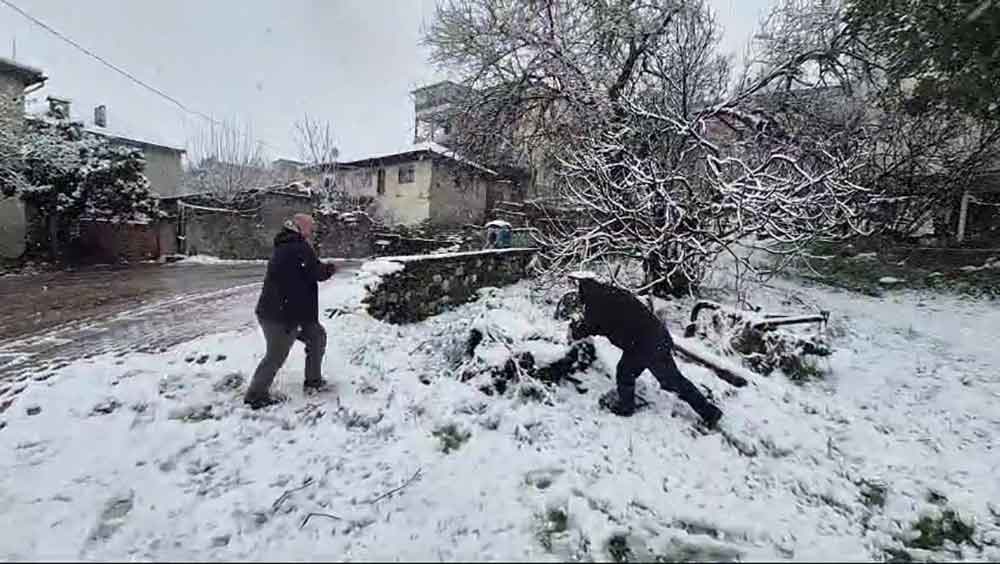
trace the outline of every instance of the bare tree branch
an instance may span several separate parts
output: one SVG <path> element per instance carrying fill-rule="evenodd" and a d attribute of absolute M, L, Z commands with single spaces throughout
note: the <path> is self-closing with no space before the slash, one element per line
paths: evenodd
<path fill-rule="evenodd" d="M 249 191 L 263 189 L 272 185 L 277 181 L 276 175 L 268 168 L 268 161 L 261 144 L 254 135 L 252 124 L 228 121 L 218 125 L 213 125 L 188 142 L 188 157 L 191 163 L 183 178 L 184 192 L 207 194 L 224 203 L 236 203 Z"/>

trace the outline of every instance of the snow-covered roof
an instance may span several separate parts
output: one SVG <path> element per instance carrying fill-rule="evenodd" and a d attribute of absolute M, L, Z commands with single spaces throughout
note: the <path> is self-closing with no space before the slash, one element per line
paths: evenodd
<path fill-rule="evenodd" d="M 338 166 L 363 166 L 375 161 L 400 157 L 412 154 L 433 154 L 463 163 L 491 175 L 497 175 L 496 171 L 464 158 L 449 148 L 433 142 L 423 142 L 404 147 L 393 151 L 381 152 L 357 157 L 352 160 L 337 162 Z"/>
<path fill-rule="evenodd" d="M 110 127 L 98 127 L 93 120 L 93 115 L 80 111 L 81 107 L 76 104 L 70 104 L 70 121 L 83 124 L 84 130 L 89 133 L 120 141 L 127 144 L 160 148 L 179 153 L 186 152 L 184 148 L 163 138 L 151 128 L 144 126 L 137 126 L 118 116 L 114 116 Z M 49 105 L 40 97 L 35 96 L 28 99 L 26 105 L 25 114 L 28 119 L 48 119 Z"/>
<path fill-rule="evenodd" d="M 20 78 L 26 87 L 43 82 L 47 79 L 41 70 L 6 58 L 0 57 L 0 74 L 12 74 Z"/>
<path fill-rule="evenodd" d="M 131 144 L 160 148 L 179 153 L 187 152 L 183 148 L 163 143 L 140 138 L 106 128 L 88 126 L 84 128 L 86 132 Z"/>

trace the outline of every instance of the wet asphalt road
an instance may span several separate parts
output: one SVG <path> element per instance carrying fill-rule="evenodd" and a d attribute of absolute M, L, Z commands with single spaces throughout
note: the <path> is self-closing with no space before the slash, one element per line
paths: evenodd
<path fill-rule="evenodd" d="M 254 325 L 253 307 L 265 270 L 265 264 L 204 265 L 178 263 L 167 265 L 146 264 L 127 268 L 108 268 L 18 276 L 0 277 L 0 302 L 3 312 L 0 316 L 0 413 L 6 410 L 16 395 L 32 380 L 44 380 L 75 360 L 109 353 L 124 356 L 132 352 L 155 352 L 207 334 L 248 328 Z M 338 262 L 342 272 L 355 270 L 361 262 Z"/>

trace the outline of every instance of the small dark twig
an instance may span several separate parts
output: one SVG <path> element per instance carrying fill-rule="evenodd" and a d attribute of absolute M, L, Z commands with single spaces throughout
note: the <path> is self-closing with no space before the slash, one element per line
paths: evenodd
<path fill-rule="evenodd" d="M 363 503 L 373 504 L 402 490 L 407 487 L 413 482 L 420 477 L 423 468 L 419 468 L 409 479 L 399 486 Z"/>
<path fill-rule="evenodd" d="M 334 520 L 340 521 L 344 520 L 338 516 L 331 514 L 315 512 L 310 512 L 312 513 L 307 514 L 300 525 L 300 529 L 304 528 L 312 517 L 323 517 Z"/>
<path fill-rule="evenodd" d="M 411 350 L 409 354 L 414 354 L 425 346 L 432 343 L 434 339 L 428 339 L 418 344 L 415 348 Z"/>
<path fill-rule="evenodd" d="M 296 492 L 304 489 L 312 484 L 314 480 L 310 477 L 299 487 L 287 490 L 272 504 L 272 511 L 276 511 L 283 502 L 292 494 Z"/>

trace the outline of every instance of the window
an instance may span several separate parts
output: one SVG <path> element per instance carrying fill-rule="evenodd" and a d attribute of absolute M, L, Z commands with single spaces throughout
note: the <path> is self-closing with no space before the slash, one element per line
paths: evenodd
<path fill-rule="evenodd" d="M 415 164 L 409 164 L 407 165 L 401 165 L 398 169 L 398 183 L 400 184 L 413 183 L 415 180 Z"/>
<path fill-rule="evenodd" d="M 385 194 L 385 169 L 380 168 L 377 172 L 377 193 L 380 197 Z"/>

